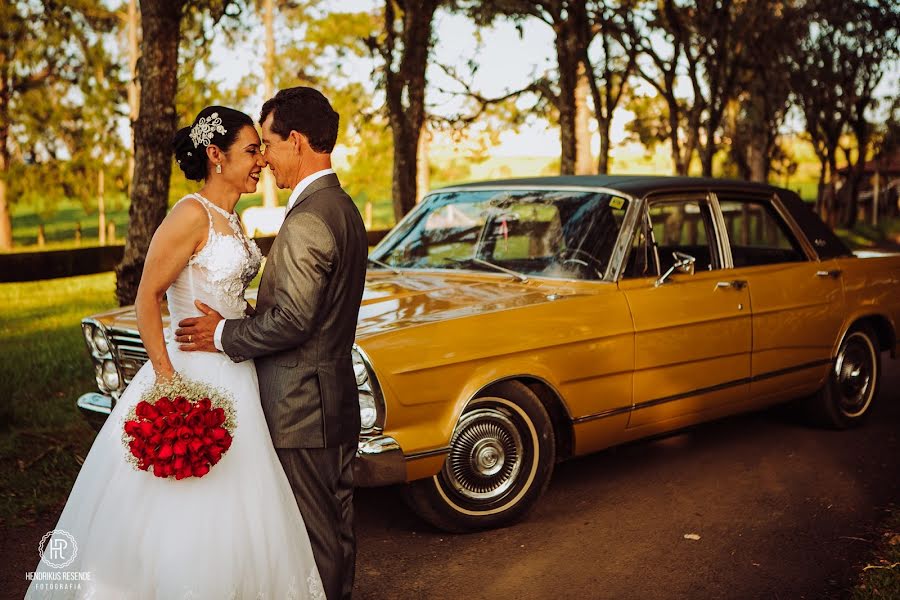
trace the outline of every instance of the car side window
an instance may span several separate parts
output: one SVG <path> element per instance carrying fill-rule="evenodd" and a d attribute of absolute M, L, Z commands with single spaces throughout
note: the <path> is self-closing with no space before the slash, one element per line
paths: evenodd
<path fill-rule="evenodd" d="M 623 278 L 658 276 L 675 263 L 674 252 L 681 252 L 696 258 L 695 271 L 721 269 L 721 261 L 713 241 L 712 214 L 707 201 L 699 199 L 665 199 L 661 200 L 651 200 L 633 242 L 627 265 L 623 272 Z"/>
<path fill-rule="evenodd" d="M 798 241 L 782 218 L 768 201 L 758 200 L 720 199 L 719 203 L 727 229 L 734 267 L 741 267 L 805 261 L 806 257 Z"/>

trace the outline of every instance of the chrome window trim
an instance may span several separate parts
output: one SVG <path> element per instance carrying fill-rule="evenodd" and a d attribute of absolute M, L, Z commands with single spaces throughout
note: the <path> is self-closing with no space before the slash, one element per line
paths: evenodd
<path fill-rule="evenodd" d="M 805 235 L 782 204 L 777 194 L 768 194 L 750 191 L 733 191 L 729 190 L 720 193 L 727 195 L 741 195 L 739 200 L 724 200 L 738 202 L 756 202 L 763 205 L 770 205 L 784 224 L 786 224 L 789 232 L 798 243 L 805 257 L 806 261 L 810 262 L 814 261 L 821 262 Z M 724 218 L 719 202 L 718 193 L 713 193 L 716 198 L 716 203 L 721 221 L 722 230 L 728 251 L 729 259 L 733 262 L 731 258 L 731 244 Z"/>
<path fill-rule="evenodd" d="M 733 257 L 730 245 L 730 238 L 724 216 L 719 203 L 717 194 L 714 191 L 709 193 L 710 200 L 710 205 L 713 210 L 714 229 L 720 254 L 723 264 L 722 269 L 734 269 Z"/>
<path fill-rule="evenodd" d="M 625 250 L 618 270 L 613 281 L 618 281 L 631 251 L 632 240 L 637 233 L 637 227 L 640 222 L 640 217 L 645 216 L 649 219 L 649 208 L 651 204 L 659 202 L 668 203 L 683 201 L 699 201 L 707 204 L 711 214 L 713 229 L 712 233 L 715 237 L 721 260 L 723 264 L 720 269 L 728 268 L 724 264 L 730 264 L 731 260 L 730 252 L 724 255 L 721 245 L 718 228 L 718 204 L 714 202 L 712 193 L 704 190 L 666 190 L 650 192 L 634 204 L 640 208 L 634 217 L 634 221 L 631 225 L 631 233 L 627 237 Z M 653 256 L 656 267 L 656 276 L 660 276 L 659 257 L 655 249 L 656 242 L 653 238 L 654 248 Z M 622 233 L 625 234 L 625 223 L 623 223 Z M 650 234 L 652 238 L 652 221 L 650 227 Z"/>

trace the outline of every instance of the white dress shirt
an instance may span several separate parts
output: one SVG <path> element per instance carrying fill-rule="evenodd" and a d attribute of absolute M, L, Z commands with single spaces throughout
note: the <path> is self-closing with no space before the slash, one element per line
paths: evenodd
<path fill-rule="evenodd" d="M 328 168 L 313 173 L 301 180 L 294 188 L 287 202 L 285 214 L 290 211 L 300 196 L 310 184 L 324 176 L 335 173 L 334 169 Z M 214 335 L 214 344 L 217 350 L 224 352 L 221 340 L 225 323 L 225 319 L 221 319 L 217 325 Z"/>

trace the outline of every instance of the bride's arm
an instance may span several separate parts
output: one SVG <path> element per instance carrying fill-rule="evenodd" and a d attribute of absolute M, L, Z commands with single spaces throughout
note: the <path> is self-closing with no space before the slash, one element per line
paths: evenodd
<path fill-rule="evenodd" d="M 167 216 L 154 234 L 149 247 L 136 297 L 135 308 L 139 333 L 158 379 L 169 379 L 175 373 L 165 345 L 160 304 L 167 289 L 185 267 L 193 254 L 206 243 L 208 224 L 208 218 L 204 209 L 196 202 L 180 202 Z"/>

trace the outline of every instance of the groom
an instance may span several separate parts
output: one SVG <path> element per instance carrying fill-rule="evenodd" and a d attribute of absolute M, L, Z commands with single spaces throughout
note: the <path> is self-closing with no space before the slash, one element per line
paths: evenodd
<path fill-rule="evenodd" d="M 288 201 L 285 220 L 271 248 L 260 284 L 255 314 L 252 318 L 223 320 L 218 313 L 199 303 L 206 316 L 182 320 L 175 335 L 183 350 L 222 350 L 235 362 L 255 358 L 262 405 L 276 451 L 289 480 L 307 528 L 318 568 L 329 600 L 351 597 L 356 551 L 352 523 L 353 485 L 351 463 L 357 450 L 360 421 L 357 390 L 351 356 L 366 272 L 367 236 L 361 216 L 332 169 L 330 156 L 336 141 L 339 116 L 320 92 L 304 86 L 281 90 L 263 105 L 260 118 L 266 159 L 279 188 L 293 190 Z"/>

